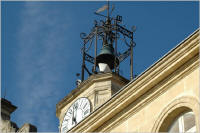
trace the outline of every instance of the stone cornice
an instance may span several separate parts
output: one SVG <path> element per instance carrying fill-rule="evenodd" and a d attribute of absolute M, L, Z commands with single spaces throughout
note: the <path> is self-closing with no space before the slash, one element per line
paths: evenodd
<path fill-rule="evenodd" d="M 1 98 L 1 104 L 2 108 L 6 110 L 9 114 L 9 115 L 17 109 L 17 107 L 15 106 L 9 101 L 3 98 Z"/>
<path fill-rule="evenodd" d="M 60 114 L 60 110 L 74 99 L 80 94 L 84 91 L 95 82 L 101 82 L 109 79 L 112 80 L 117 80 L 119 83 L 126 84 L 130 81 L 128 80 L 123 77 L 119 75 L 117 75 L 114 73 L 103 73 L 101 74 L 97 74 L 91 75 L 88 79 L 84 81 L 75 89 L 60 101 L 56 106 L 56 116 L 58 117 Z"/>
<path fill-rule="evenodd" d="M 100 131 L 103 132 L 107 132 L 117 125 L 121 123 L 127 119 L 131 116 L 136 113 L 152 101 L 167 91 L 167 88 L 169 88 L 175 84 L 184 77 L 184 76 L 193 71 L 198 67 L 199 67 L 199 57 L 197 54 L 192 60 L 186 63 L 160 82 L 154 86 L 131 103 L 127 106 L 125 108 L 124 107 L 122 112 L 120 112 L 111 118 L 113 120 L 109 120 L 102 124 L 104 125 L 95 130 L 96 132 Z M 198 100 L 198 98 L 195 99 Z M 158 114 L 153 114 L 156 115 Z"/>
<path fill-rule="evenodd" d="M 98 108 L 98 109 L 93 112 L 85 119 L 71 130 L 71 132 L 92 132 L 96 130 L 101 125 L 107 121 L 120 112 L 123 112 L 123 109 L 135 101 L 142 95 L 143 95 L 148 91 L 158 84 L 163 80 L 182 66 L 187 62 L 194 57 L 197 57 L 199 52 L 199 30 L 197 30 L 189 37 L 174 49 L 153 65 L 147 70 L 139 76 L 134 80 L 120 90 L 120 91 L 104 104 Z M 102 130 L 106 132 L 106 129 Z"/>

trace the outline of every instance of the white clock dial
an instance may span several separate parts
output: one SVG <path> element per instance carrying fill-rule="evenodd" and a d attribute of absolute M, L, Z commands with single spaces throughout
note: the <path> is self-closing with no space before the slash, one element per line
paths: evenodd
<path fill-rule="evenodd" d="M 82 120 L 89 115 L 91 110 L 90 105 L 90 103 L 88 99 L 86 98 L 80 98 L 74 102 L 69 108 L 66 113 L 63 120 L 60 131 L 62 132 L 60 133 L 65 133 L 73 127 Z"/>

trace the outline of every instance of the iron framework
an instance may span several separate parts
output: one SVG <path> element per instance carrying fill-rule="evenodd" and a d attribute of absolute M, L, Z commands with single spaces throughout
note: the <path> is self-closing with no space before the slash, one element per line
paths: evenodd
<path fill-rule="evenodd" d="M 135 42 L 133 40 L 133 34 L 135 30 L 135 28 L 133 25 L 132 30 L 127 29 L 119 24 L 122 23 L 122 16 L 117 15 L 116 17 L 110 17 L 109 14 L 109 4 L 108 2 L 107 16 L 105 16 L 101 14 L 95 12 L 96 15 L 102 16 L 107 19 L 98 21 L 94 20 L 94 26 L 89 34 L 83 33 L 80 34 L 80 36 L 83 41 L 83 46 L 81 50 L 83 59 L 82 60 L 82 67 L 81 78 L 82 82 L 84 80 L 85 70 L 90 76 L 93 72 L 95 74 L 97 73 L 96 69 L 97 65 L 96 62 L 97 52 L 98 40 L 101 39 L 104 41 L 110 41 L 111 44 L 114 45 L 114 52 L 115 58 L 118 58 L 119 62 L 119 64 L 125 60 L 129 55 L 130 57 L 130 78 L 132 81 L 133 77 L 133 47 L 135 46 Z M 126 51 L 121 54 L 119 52 L 117 49 L 118 44 L 118 40 L 122 35 L 124 43 L 127 47 Z M 114 68 L 114 72 L 118 74 L 119 74 L 119 65 L 118 67 L 115 61 Z M 91 45 L 94 45 L 94 54 L 93 56 L 88 53 L 91 47 Z M 91 72 L 86 65 L 86 61 L 92 64 L 93 66 L 91 70 Z M 129 42 L 127 42 L 127 39 L 129 39 Z M 92 41 L 95 40 L 94 42 Z M 87 46 L 88 48 L 85 47 Z"/>

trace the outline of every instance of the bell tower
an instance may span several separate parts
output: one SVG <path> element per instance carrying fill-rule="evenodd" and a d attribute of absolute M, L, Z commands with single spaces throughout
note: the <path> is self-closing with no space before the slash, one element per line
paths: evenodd
<path fill-rule="evenodd" d="M 112 8 L 110 12 L 109 7 L 109 2 L 108 0 L 108 4 L 103 6 L 103 7 L 96 11 L 95 14 L 103 18 L 98 21 L 94 19 L 94 26 L 89 34 L 83 33 L 80 34 L 80 36 L 83 41 L 83 46 L 81 49 L 83 57 L 82 62 L 81 82 L 82 81 L 84 81 L 85 77 L 85 73 L 86 71 L 88 75 L 96 74 L 100 72 L 104 72 L 105 71 L 101 69 L 103 65 L 105 69 L 106 65 L 107 67 L 107 71 L 109 70 L 114 73 L 118 75 L 119 75 L 119 67 L 122 62 L 129 56 L 130 56 L 130 78 L 132 81 L 133 77 L 133 48 L 135 44 L 133 40 L 133 34 L 137 27 L 133 26 L 132 25 L 132 30 L 129 30 L 125 28 L 126 27 L 120 25 L 122 22 L 122 16 L 118 15 L 114 17 L 111 16 L 113 11 L 114 11 L 114 5 L 112 5 Z M 104 12 L 102 11 L 107 10 L 107 16 L 100 14 L 100 12 Z M 124 50 L 120 50 L 117 46 L 123 47 Z M 92 68 L 90 71 L 89 67 L 91 67 L 92 64 Z M 123 39 L 123 41 L 117 41 L 120 40 Z M 99 72 L 96 70 L 99 69 Z M 89 65 L 86 63 L 90 63 Z"/>
<path fill-rule="evenodd" d="M 78 87 L 60 101 L 56 106 L 56 115 L 59 119 L 60 122 L 59 127 L 59 132 L 65 133 L 69 131 L 75 127 L 78 123 L 83 122 L 88 115 L 99 108 L 119 91 L 130 81 L 119 74 L 120 65 L 126 58 L 130 56 L 130 80 L 134 79 L 133 78 L 133 48 L 135 44 L 133 40 L 133 34 L 136 27 L 132 27 L 132 31 L 127 29 L 119 24 L 122 23 L 122 16 L 117 15 L 114 17 L 111 16 L 114 9 L 114 5 L 110 10 L 109 7 L 110 7 L 109 2 L 101 8 L 96 11 L 94 14 L 101 17 L 99 21 L 95 20 L 91 31 L 89 34 L 81 33 L 80 36 L 83 41 L 83 46 L 81 49 L 82 55 L 81 80 L 78 80 L 77 86 Z M 99 14 L 104 11 L 107 10 L 107 15 Z M 121 38 L 119 37 L 123 37 L 123 41 L 117 41 Z M 123 46 L 123 50 L 119 49 Z M 120 46 L 120 48 L 117 47 Z"/>

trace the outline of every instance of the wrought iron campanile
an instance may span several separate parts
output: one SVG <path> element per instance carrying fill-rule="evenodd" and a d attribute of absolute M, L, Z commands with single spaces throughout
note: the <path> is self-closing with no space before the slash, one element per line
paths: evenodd
<path fill-rule="evenodd" d="M 101 68 L 100 64 L 107 65 L 107 66 L 110 71 L 111 72 L 115 72 L 113 73 L 119 74 L 119 66 L 122 61 L 129 56 L 130 56 L 130 78 L 132 81 L 133 77 L 133 48 L 135 44 L 133 40 L 133 32 L 135 31 L 135 27 L 133 26 L 131 31 L 120 25 L 121 22 L 122 24 L 122 16 L 117 15 L 116 17 L 112 17 L 110 16 L 114 10 L 114 6 L 112 6 L 111 12 L 109 9 L 109 1 L 108 4 L 99 9 L 95 12 L 95 14 L 104 18 L 104 20 L 96 21 L 95 19 L 94 24 L 94 26 L 91 31 L 88 35 L 85 33 L 81 33 L 80 36 L 83 40 L 82 54 L 83 56 L 82 63 L 82 67 L 81 80 L 83 81 L 84 80 L 85 70 L 89 75 L 93 74 L 97 74 L 97 68 Z M 117 47 L 118 45 L 122 45 L 126 46 L 126 50 L 124 51 L 120 50 L 119 51 Z M 92 64 L 92 68 L 88 69 L 86 62 L 88 62 Z M 107 16 L 100 14 L 100 12 L 105 11 L 103 10 L 107 10 Z M 121 39 L 119 38 L 123 39 L 123 43 L 122 44 L 118 44 L 118 39 Z M 99 53 L 98 51 L 98 47 L 99 45 L 103 45 L 102 46 Z M 94 51 L 91 55 L 89 52 L 92 48 L 93 45 L 93 51 Z"/>

